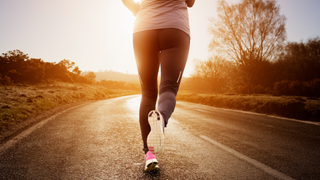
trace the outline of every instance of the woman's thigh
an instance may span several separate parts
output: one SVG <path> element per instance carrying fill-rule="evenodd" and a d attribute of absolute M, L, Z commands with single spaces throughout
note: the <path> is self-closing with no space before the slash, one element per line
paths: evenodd
<path fill-rule="evenodd" d="M 157 30 L 152 30 L 148 31 L 144 31 L 133 34 L 133 44 L 136 62 L 140 80 L 143 96 L 144 97 L 150 99 L 156 99 L 158 94 L 157 85 L 157 79 L 159 68 L 159 52 L 160 52 L 158 44 L 158 39 Z"/>
<path fill-rule="evenodd" d="M 143 96 L 153 99 L 157 97 L 158 90 L 157 89 L 157 80 L 159 68 L 161 63 L 161 74 L 160 93 L 166 91 L 171 91 L 176 94 L 178 90 L 181 79 L 185 66 L 188 57 L 190 42 L 190 38 L 187 34 L 180 30 L 176 29 L 162 29 L 158 30 L 154 30 L 138 32 L 133 35 L 133 43 L 136 62 L 141 84 Z"/>
<path fill-rule="evenodd" d="M 162 92 L 169 91 L 173 92 L 176 94 L 178 90 L 186 63 L 188 58 L 190 42 L 190 38 L 187 34 L 180 30 L 176 29 L 164 29 L 159 32 L 158 38 L 159 40 L 159 44 L 161 51 L 159 60 L 161 65 L 161 76 L 160 91 L 160 95 Z"/>

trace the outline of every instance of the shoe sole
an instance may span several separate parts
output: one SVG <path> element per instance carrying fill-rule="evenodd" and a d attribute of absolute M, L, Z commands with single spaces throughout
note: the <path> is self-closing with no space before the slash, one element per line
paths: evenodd
<path fill-rule="evenodd" d="M 157 160 L 153 159 L 152 160 L 148 160 L 146 161 L 147 167 L 145 168 L 145 172 L 147 172 L 159 169 L 158 163 Z"/>
<path fill-rule="evenodd" d="M 147 142 L 149 149 L 149 151 L 155 154 L 159 153 L 163 150 L 164 142 L 164 136 L 163 132 L 161 119 L 160 114 L 158 111 L 151 111 L 148 115 L 148 121 L 151 128 L 151 130 L 147 138 Z"/>

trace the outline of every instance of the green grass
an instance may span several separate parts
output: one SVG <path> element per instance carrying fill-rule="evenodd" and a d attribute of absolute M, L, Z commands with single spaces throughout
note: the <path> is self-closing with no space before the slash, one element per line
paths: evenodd
<path fill-rule="evenodd" d="M 140 92 L 132 90 L 110 89 L 106 89 L 105 87 L 92 85 L 81 84 L 59 83 L 55 83 L 53 84 L 25 85 L 5 86 L 0 86 L 0 134 L 5 131 L 9 130 L 16 125 L 24 121 L 41 113 L 59 106 L 72 103 L 76 103 L 85 101 L 90 100 L 97 100 L 110 98 L 133 94 L 137 94 Z"/>
<path fill-rule="evenodd" d="M 202 94 L 191 92 L 178 92 L 177 100 L 190 102 L 213 106 L 215 107 L 232 109 L 248 111 L 267 114 L 280 116 L 285 117 L 311 121 L 320 122 L 320 102 L 319 98 L 312 98 L 293 96 L 283 96 L 261 95 L 249 95 L 227 94 Z"/>

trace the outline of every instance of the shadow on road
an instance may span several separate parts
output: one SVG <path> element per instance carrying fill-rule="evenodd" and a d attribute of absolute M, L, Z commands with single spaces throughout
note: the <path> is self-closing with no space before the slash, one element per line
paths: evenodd
<path fill-rule="evenodd" d="M 161 170 L 153 170 L 155 171 L 145 172 L 143 173 L 141 179 L 160 179 L 160 174 Z"/>

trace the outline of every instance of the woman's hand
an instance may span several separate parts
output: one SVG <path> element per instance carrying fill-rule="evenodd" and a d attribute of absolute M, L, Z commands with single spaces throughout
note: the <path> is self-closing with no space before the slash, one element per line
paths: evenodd
<path fill-rule="evenodd" d="M 186 0 L 187 5 L 188 7 L 192 7 L 194 5 L 195 1 L 196 0 Z"/>
<path fill-rule="evenodd" d="M 123 4 L 132 12 L 135 17 L 140 8 L 140 4 L 138 3 L 136 3 L 132 0 L 122 0 Z"/>

